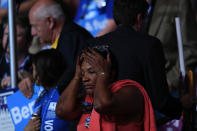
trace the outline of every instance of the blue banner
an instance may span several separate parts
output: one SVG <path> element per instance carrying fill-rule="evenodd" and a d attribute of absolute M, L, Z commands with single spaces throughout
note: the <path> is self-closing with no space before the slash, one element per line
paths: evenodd
<path fill-rule="evenodd" d="M 79 4 L 78 10 L 76 16 L 74 20 L 77 24 L 81 26 L 87 30 L 94 36 L 95 36 L 102 30 L 107 26 L 107 13 L 108 13 L 106 9 L 106 0 L 101 0 L 97 1 L 93 0 L 81 0 Z"/>
<path fill-rule="evenodd" d="M 34 93 L 31 99 L 26 98 L 20 91 L 18 91 L 12 95 L 8 96 L 7 99 L 7 103 L 9 111 L 11 115 L 12 120 L 15 127 L 15 131 L 22 131 L 24 129 L 28 122 L 31 117 L 31 115 L 33 112 L 33 107 L 36 99 L 38 98 L 39 94 L 43 89 L 42 87 L 34 85 Z"/>
<path fill-rule="evenodd" d="M 11 119 L 10 114 L 8 110 L 6 99 L 6 97 L 14 93 L 14 90 L 0 90 L 0 131 L 14 131 L 14 126 Z"/>

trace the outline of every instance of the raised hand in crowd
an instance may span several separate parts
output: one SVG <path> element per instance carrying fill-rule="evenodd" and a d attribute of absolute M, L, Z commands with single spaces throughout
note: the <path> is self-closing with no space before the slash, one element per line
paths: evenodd
<path fill-rule="evenodd" d="M 1 85 L 2 89 L 6 89 L 6 87 L 10 87 L 11 85 L 11 80 L 10 76 L 8 76 L 4 78 L 1 80 Z M 20 70 L 18 73 L 18 79 L 21 80 L 31 75 L 29 72 L 25 71 L 21 72 Z"/>
<path fill-rule="evenodd" d="M 33 79 L 32 76 L 28 76 L 30 77 L 27 77 L 21 80 L 18 85 L 19 90 L 23 93 L 23 95 L 27 97 L 27 98 L 31 98 L 33 94 L 33 85 L 32 87 L 33 83 Z"/>
<path fill-rule="evenodd" d="M 1 82 L 1 88 L 4 89 L 8 86 L 11 86 L 11 81 L 10 76 L 7 77 L 2 79 Z"/>

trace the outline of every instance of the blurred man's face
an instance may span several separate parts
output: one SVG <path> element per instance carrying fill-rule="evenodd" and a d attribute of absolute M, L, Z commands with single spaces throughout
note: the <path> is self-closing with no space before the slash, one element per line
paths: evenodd
<path fill-rule="evenodd" d="M 46 20 L 44 20 L 42 21 L 37 19 L 34 14 L 31 13 L 29 16 L 29 18 L 31 26 L 31 32 L 32 36 L 36 36 L 40 38 L 40 42 L 43 43 L 51 43 L 50 34 L 51 32 L 48 27 L 46 23 Z"/>
<path fill-rule="evenodd" d="M 21 26 L 17 25 L 16 28 L 16 35 L 17 45 L 17 49 L 18 53 L 19 53 L 24 50 L 25 47 L 28 47 L 24 44 L 28 44 L 25 42 L 27 42 L 25 36 L 24 32 L 25 34 L 25 32 L 23 28 Z M 10 48 L 8 40 L 8 36 L 9 32 L 8 25 L 7 25 L 4 31 L 3 38 L 3 42 L 2 40 L 4 50 L 6 48 L 6 53 L 6 54 L 9 58 Z M 8 44 L 7 47 L 7 49 L 6 46 L 6 44 Z"/>

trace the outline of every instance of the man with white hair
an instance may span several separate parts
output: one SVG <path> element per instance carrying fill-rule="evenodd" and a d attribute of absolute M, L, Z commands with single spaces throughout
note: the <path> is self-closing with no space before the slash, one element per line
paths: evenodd
<path fill-rule="evenodd" d="M 61 6 L 54 1 L 52 0 L 39 0 L 39 1 L 35 3 L 33 7 L 30 10 L 29 15 L 30 23 L 32 27 L 31 32 L 33 36 L 36 36 L 40 38 L 40 42 L 42 43 L 46 43 L 50 45 L 50 47 L 56 49 L 62 53 L 66 62 L 67 70 L 65 71 L 58 84 L 59 89 L 60 93 L 67 85 L 71 79 L 73 75 L 75 69 L 75 65 L 76 59 L 80 52 L 86 45 L 86 40 L 92 37 L 86 30 L 75 24 L 71 21 L 69 19 L 66 14 L 62 11 Z M 19 89 L 23 92 L 24 95 L 30 98 L 31 97 L 33 93 L 31 85 L 31 79 L 29 78 L 24 79 L 19 85 Z"/>
<path fill-rule="evenodd" d="M 43 43 L 53 43 L 61 32 L 64 25 L 64 23 L 65 19 L 63 11 L 61 9 L 60 5 L 52 3 L 49 1 L 43 2 L 43 1 L 35 4 L 31 9 L 29 14 L 29 18 L 31 22 L 32 30 L 32 32 L 31 32 L 33 36 L 37 36 L 40 38 L 40 42 Z"/>

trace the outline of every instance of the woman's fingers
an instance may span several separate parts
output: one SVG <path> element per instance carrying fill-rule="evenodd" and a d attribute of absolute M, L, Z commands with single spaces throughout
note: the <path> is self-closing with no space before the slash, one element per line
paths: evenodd
<path fill-rule="evenodd" d="M 104 71 L 106 72 L 110 70 L 111 63 L 110 54 L 108 54 L 106 59 L 97 52 L 94 50 L 89 48 L 87 49 L 84 51 L 83 50 L 82 56 L 87 63 L 89 63 L 96 72 L 98 71 L 99 72 Z"/>

